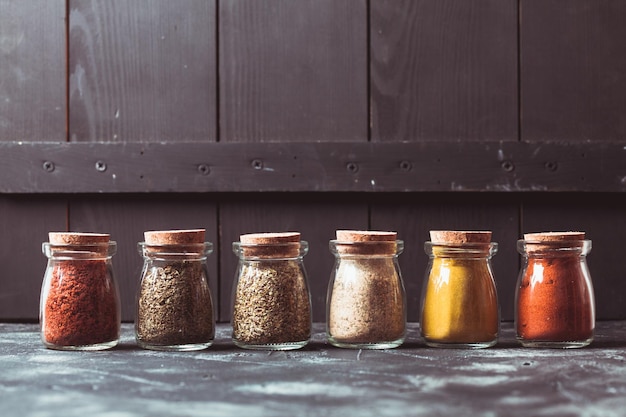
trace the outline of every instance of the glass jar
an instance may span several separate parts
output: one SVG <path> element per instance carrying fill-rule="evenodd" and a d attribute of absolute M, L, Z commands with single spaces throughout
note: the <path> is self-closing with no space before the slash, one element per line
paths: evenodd
<path fill-rule="evenodd" d="M 49 242 L 42 243 L 42 250 L 48 259 L 42 286 L 40 301 L 40 321 L 42 341 L 47 348 L 61 350 L 101 350 L 116 346 L 119 340 L 121 319 L 120 304 L 118 288 L 113 276 L 112 257 L 116 251 L 116 242 L 110 241 L 109 234 L 49 232 Z"/>
<path fill-rule="evenodd" d="M 421 334 L 426 344 L 433 347 L 478 348 L 490 347 L 497 343 L 500 318 L 496 287 L 491 266 L 491 259 L 497 250 L 497 244 L 491 242 L 491 231 L 430 231 L 431 241 L 425 243 L 425 250 L 429 257 L 429 262 L 422 292 L 421 315 Z"/>
<path fill-rule="evenodd" d="M 261 233 L 240 235 L 240 242 L 233 242 L 233 250 L 239 259 L 232 295 L 232 320 L 233 340 L 236 346 L 248 349 L 279 350 L 288 350 L 301 348 L 309 342 L 312 324 L 310 295 L 303 258 L 308 251 L 308 242 L 300 240 L 300 232 L 285 232 L 283 233 Z"/>
<path fill-rule="evenodd" d="M 561 348 L 574 348 L 588 346 L 593 341 L 595 324 L 595 303 L 593 287 L 586 261 L 586 255 L 591 251 L 591 240 L 585 240 L 585 232 L 544 232 L 525 234 L 523 239 L 518 241 L 517 247 L 523 259 L 516 290 L 515 325 L 517 338 L 524 347 Z"/>
<path fill-rule="evenodd" d="M 145 241 L 138 244 L 140 253 L 143 257 L 144 261 L 137 297 L 135 331 L 137 344 L 144 349 L 171 351 L 187 351 L 205 349 L 213 343 L 215 332 L 215 317 L 211 291 L 208 280 L 207 257 L 212 251 L 212 243 L 205 241 L 205 229 L 192 229 L 194 230 L 152 231 L 144 233 Z"/>
<path fill-rule="evenodd" d="M 406 331 L 406 296 L 397 256 L 403 251 L 403 241 L 396 240 L 397 232 L 338 230 L 336 234 L 337 239 L 329 242 L 330 249 L 335 258 L 335 263 L 332 271 L 327 294 L 327 338 L 332 345 L 343 348 L 368 349 L 384 349 L 397 347 L 404 342 Z"/>

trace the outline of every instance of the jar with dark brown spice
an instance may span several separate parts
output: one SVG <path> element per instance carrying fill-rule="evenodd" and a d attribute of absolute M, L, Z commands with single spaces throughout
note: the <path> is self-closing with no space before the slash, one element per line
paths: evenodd
<path fill-rule="evenodd" d="M 311 335 L 311 300 L 303 258 L 308 251 L 308 242 L 300 240 L 299 232 L 285 232 L 283 233 L 265 233 L 245 234 L 240 236 L 240 242 L 233 242 L 233 249 L 239 260 L 232 293 L 232 334 L 234 345 L 248 349 L 275 350 L 288 350 L 301 348 L 307 344 Z"/>
<path fill-rule="evenodd" d="M 366 349 L 384 349 L 397 347 L 403 343 L 406 332 L 406 308 L 405 291 L 398 262 L 398 256 L 403 250 L 403 242 L 396 239 L 396 232 L 340 230 L 336 232 L 337 240 L 330 240 L 330 250 L 335 256 L 335 263 L 329 284 L 327 300 L 327 336 L 330 343 L 336 347 Z"/>
<path fill-rule="evenodd" d="M 212 249 L 212 244 L 205 241 L 205 229 L 200 229 L 187 230 L 149 231 L 144 233 L 145 241 L 139 243 L 139 250 L 144 259 L 144 264 L 137 297 L 137 305 L 135 327 L 136 339 L 139 346 L 146 349 L 170 351 L 187 351 L 204 349 L 212 344 L 215 332 L 215 319 L 211 291 L 209 286 L 206 260 Z"/>

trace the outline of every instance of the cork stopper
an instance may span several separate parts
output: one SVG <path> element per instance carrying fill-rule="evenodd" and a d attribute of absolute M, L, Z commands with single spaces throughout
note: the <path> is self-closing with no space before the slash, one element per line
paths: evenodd
<path fill-rule="evenodd" d="M 585 232 L 578 232 L 571 231 L 567 232 L 542 232 L 530 233 L 524 234 L 524 240 L 531 242 L 553 242 L 576 241 L 581 241 L 585 239 Z"/>
<path fill-rule="evenodd" d="M 291 258 L 299 256 L 300 252 L 300 242 L 301 234 L 298 232 L 278 232 L 274 233 L 257 233 L 245 234 L 240 236 L 240 241 L 242 252 L 244 256 L 268 258 Z"/>
<path fill-rule="evenodd" d="M 108 243 L 110 240 L 110 234 L 92 233 L 70 232 L 49 232 L 48 234 L 50 243 L 56 245 L 89 245 L 103 243 Z"/>
<path fill-rule="evenodd" d="M 105 255 L 110 251 L 110 234 L 77 232 L 48 232 L 50 251 L 57 254 L 67 251 L 80 252 L 89 252 L 100 255 Z"/>
<path fill-rule="evenodd" d="M 336 230 L 336 247 L 338 252 L 342 254 L 361 254 L 365 255 L 384 254 L 395 254 L 397 249 L 397 232 L 389 231 L 375 231 L 353 230 Z"/>
<path fill-rule="evenodd" d="M 144 232 L 144 238 L 147 245 L 172 245 L 197 244 L 204 243 L 205 239 L 205 229 L 189 229 L 187 230 L 175 230 L 153 231 L 148 231 Z"/>
<path fill-rule="evenodd" d="M 167 252 L 176 253 L 201 253 L 204 249 L 203 245 L 205 242 L 205 229 L 184 229 L 182 230 L 165 230 L 145 231 L 144 236 L 145 244 L 144 248 L 146 252 L 153 253 Z"/>
<path fill-rule="evenodd" d="M 492 231 L 463 231 L 441 230 L 430 230 L 430 237 L 432 244 L 456 244 L 477 243 L 489 244 L 491 241 Z"/>

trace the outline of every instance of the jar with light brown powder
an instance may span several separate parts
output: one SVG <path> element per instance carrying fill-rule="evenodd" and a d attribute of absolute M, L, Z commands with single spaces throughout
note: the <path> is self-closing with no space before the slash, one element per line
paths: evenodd
<path fill-rule="evenodd" d="M 335 346 L 345 348 L 372 349 L 395 348 L 404 342 L 406 330 L 406 308 L 405 291 L 398 262 L 398 256 L 403 250 L 403 242 L 397 239 L 396 232 L 337 230 L 336 239 L 329 242 L 331 252 L 335 255 L 335 264 L 331 274 L 327 298 L 327 336 L 330 343 Z"/>

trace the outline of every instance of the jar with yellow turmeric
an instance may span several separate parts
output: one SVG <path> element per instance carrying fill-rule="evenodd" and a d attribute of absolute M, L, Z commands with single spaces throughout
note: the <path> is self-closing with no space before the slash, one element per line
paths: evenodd
<path fill-rule="evenodd" d="M 484 348 L 496 345 L 498 336 L 500 317 L 496 288 L 490 261 L 497 250 L 497 243 L 491 242 L 491 231 L 443 231 L 430 231 L 431 241 L 425 243 L 425 249 L 430 259 L 422 293 L 421 318 L 421 334 L 426 344 L 433 347 Z"/>

